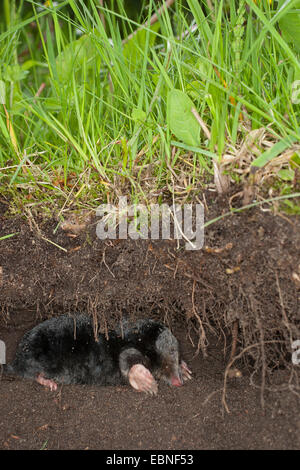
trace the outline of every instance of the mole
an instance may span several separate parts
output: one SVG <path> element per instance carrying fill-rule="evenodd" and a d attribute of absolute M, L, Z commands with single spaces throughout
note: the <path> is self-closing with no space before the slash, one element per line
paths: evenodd
<path fill-rule="evenodd" d="M 95 338 L 92 318 L 87 315 L 79 314 L 72 316 L 66 314 L 43 321 L 25 334 L 18 345 L 15 357 L 12 363 L 5 367 L 5 372 L 34 380 L 53 391 L 57 390 L 57 384 L 120 385 L 130 384 L 135 390 L 144 392 L 154 395 L 158 392 L 157 380 L 161 379 L 173 386 L 181 386 L 187 380 L 191 379 L 192 373 L 185 362 L 181 359 L 178 341 L 168 328 L 163 324 L 150 319 L 140 319 L 131 326 L 128 321 L 123 321 L 122 329 L 113 330 L 109 331 L 107 336 L 99 332 Z"/>

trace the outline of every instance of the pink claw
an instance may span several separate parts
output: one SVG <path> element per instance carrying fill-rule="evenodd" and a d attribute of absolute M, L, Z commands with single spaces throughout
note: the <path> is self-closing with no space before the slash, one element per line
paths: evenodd
<path fill-rule="evenodd" d="M 189 380 L 192 378 L 192 371 L 188 368 L 187 364 L 183 361 L 181 361 L 181 365 L 180 363 L 182 377 L 184 381 Z"/>

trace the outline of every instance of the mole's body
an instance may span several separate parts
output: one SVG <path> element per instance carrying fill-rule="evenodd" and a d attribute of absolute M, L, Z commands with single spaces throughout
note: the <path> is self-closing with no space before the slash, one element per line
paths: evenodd
<path fill-rule="evenodd" d="M 110 331 L 107 338 L 102 334 L 98 334 L 96 341 L 95 338 L 92 319 L 85 315 L 77 315 L 73 317 L 67 315 L 63 315 L 46 321 L 38 325 L 24 335 L 18 346 L 14 361 L 7 367 L 7 371 L 26 378 L 33 378 L 54 391 L 57 387 L 56 383 L 71 384 L 82 384 L 115 385 L 130 383 L 135 389 L 151 393 L 157 393 L 157 384 L 154 377 L 163 379 L 171 385 L 181 386 L 184 380 L 191 378 L 191 373 L 184 361 L 180 361 L 178 343 L 176 339 L 168 328 L 161 324 L 150 320 L 139 320 L 133 327 L 129 327 L 124 324 L 123 332 Z"/>

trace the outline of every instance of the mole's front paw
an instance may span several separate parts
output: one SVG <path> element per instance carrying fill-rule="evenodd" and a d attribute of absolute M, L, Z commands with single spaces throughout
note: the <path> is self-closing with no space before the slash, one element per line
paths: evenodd
<path fill-rule="evenodd" d="M 42 375 L 44 374 L 39 374 L 37 378 L 36 377 L 36 381 L 47 388 L 50 388 L 51 391 L 56 391 L 57 389 L 57 384 L 53 381 L 49 379 L 47 379 Z"/>
<path fill-rule="evenodd" d="M 148 393 L 156 395 L 158 390 L 157 384 L 154 378 L 149 370 L 141 364 L 136 364 L 132 366 L 128 374 L 129 382 L 134 389 Z"/>
<path fill-rule="evenodd" d="M 182 360 L 180 366 L 181 370 L 181 374 L 184 381 L 188 380 L 192 378 L 192 373 L 190 369 L 188 368 L 187 364 L 183 361 Z"/>

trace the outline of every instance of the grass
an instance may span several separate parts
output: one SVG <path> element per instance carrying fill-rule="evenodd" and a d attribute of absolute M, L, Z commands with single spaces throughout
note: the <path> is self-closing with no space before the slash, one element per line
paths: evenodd
<path fill-rule="evenodd" d="M 94 208 L 104 201 L 112 202 L 124 194 L 134 202 L 159 202 L 171 196 L 178 201 L 194 200 L 207 186 L 214 187 L 216 172 L 220 181 L 258 186 L 263 198 L 289 196 L 284 207 L 287 212 L 299 213 L 296 196 L 299 189 L 300 156 L 297 143 L 300 139 L 299 106 L 292 100 L 293 84 L 300 76 L 299 54 L 293 44 L 285 40 L 279 28 L 279 21 L 292 5 L 288 5 L 280 12 L 277 3 L 266 1 L 225 1 L 209 3 L 192 0 L 177 1 L 160 15 L 155 23 L 151 25 L 151 17 L 157 9 L 155 1 L 143 2 L 135 18 L 129 18 L 121 0 L 103 3 L 98 0 L 48 2 L 5 0 L 2 6 L 0 27 L 0 191 L 14 203 L 15 208 L 51 212 L 54 208 Z M 174 88 L 184 92 L 183 101 L 169 100 Z M 199 118 L 191 117 L 188 98 Z"/>

